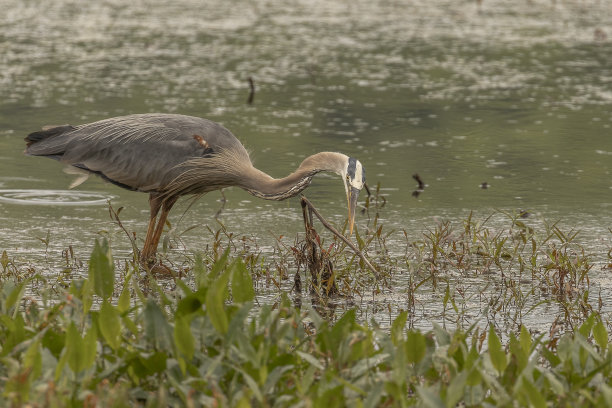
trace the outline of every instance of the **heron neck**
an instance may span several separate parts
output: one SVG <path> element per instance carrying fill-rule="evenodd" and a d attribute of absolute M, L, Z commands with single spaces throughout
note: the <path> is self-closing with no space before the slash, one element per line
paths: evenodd
<path fill-rule="evenodd" d="M 257 197 L 270 200 L 283 200 L 295 196 L 308 187 L 313 176 L 318 173 L 324 171 L 339 173 L 343 167 L 343 161 L 346 161 L 346 156 L 339 153 L 323 152 L 308 157 L 304 160 L 295 172 L 283 178 L 276 179 L 261 171 L 253 167 L 249 173 L 244 179 L 244 184 L 242 187 L 251 194 Z"/>

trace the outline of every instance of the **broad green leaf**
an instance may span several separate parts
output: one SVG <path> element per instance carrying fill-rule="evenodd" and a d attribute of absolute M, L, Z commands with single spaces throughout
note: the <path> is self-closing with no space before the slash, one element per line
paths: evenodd
<path fill-rule="evenodd" d="M 215 262 L 212 268 L 208 277 L 209 282 L 217 278 L 224 269 L 227 263 L 227 261 L 229 257 L 230 248 L 228 247 L 224 252 L 222 256 Z"/>
<path fill-rule="evenodd" d="M 478 350 L 478 336 L 475 336 L 472 341 L 472 343 L 471 347 L 470 347 L 466 357 L 465 367 L 467 368 L 471 368 L 472 367 L 480 361 L 481 357 L 481 356 Z M 479 333 L 476 329 L 475 334 Z"/>
<path fill-rule="evenodd" d="M 447 304 L 450 299 L 450 288 L 448 282 L 447 284 L 443 301 L 444 308 L 446 308 Z"/>
<path fill-rule="evenodd" d="M 11 352 L 14 347 L 26 339 L 25 323 L 21 314 L 18 314 L 13 320 L 9 315 L 1 314 L 0 312 L 0 336 L 4 337 L 6 334 L 5 326 L 8 330 L 8 335 L 3 341 L 0 350 L 0 356 L 4 356 Z"/>
<path fill-rule="evenodd" d="M 522 379 L 522 387 L 526 394 L 527 394 L 528 398 L 531 403 L 530 405 L 539 408 L 545 408 L 547 405 L 545 399 L 535 385 L 530 382 L 527 378 L 523 376 Z"/>
<path fill-rule="evenodd" d="M 517 363 L 518 370 L 519 372 L 523 370 L 527 364 L 528 360 L 528 356 L 525 352 L 519 340 L 516 339 L 515 333 L 510 333 L 509 350 L 512 355 Z"/>
<path fill-rule="evenodd" d="M 294 365 L 285 365 L 283 366 L 278 366 L 273 369 L 267 377 L 265 383 L 263 387 L 264 394 L 266 394 L 273 391 L 277 385 L 278 381 L 282 378 L 285 373 L 294 369 Z"/>
<path fill-rule="evenodd" d="M 68 354 L 69 353 L 66 352 L 62 353 L 57 365 L 56 364 L 54 375 L 54 379 L 56 383 L 60 381 L 65 366 L 68 360 Z"/>
<path fill-rule="evenodd" d="M 408 315 L 408 311 L 402 311 L 396 318 L 392 323 L 391 332 L 391 338 L 394 345 L 398 347 L 398 343 L 403 339 L 403 334 L 407 319 Z"/>
<path fill-rule="evenodd" d="M 426 351 L 426 341 L 424 335 L 418 331 L 410 330 L 407 334 L 407 339 L 405 343 L 405 349 L 408 362 L 415 363 L 415 364 L 420 362 L 424 356 Z"/>
<path fill-rule="evenodd" d="M 169 324 L 165 315 L 157 303 L 149 298 L 145 306 L 144 313 L 144 319 L 145 333 L 149 342 L 153 344 L 156 349 L 168 350 L 172 349 L 173 338 L 172 329 Z"/>
<path fill-rule="evenodd" d="M 93 280 L 89 279 L 76 279 L 71 281 L 69 292 L 71 294 L 77 298 L 80 299 L 83 305 L 83 313 L 86 314 L 88 313 L 93 303 Z"/>
<path fill-rule="evenodd" d="M 466 384 L 469 386 L 473 386 L 471 387 L 478 385 L 482 382 L 482 376 L 479 371 L 481 368 L 477 366 L 472 368 L 468 375 L 466 379 Z"/>
<path fill-rule="evenodd" d="M 232 294 L 234 302 L 242 303 L 254 300 L 254 292 L 252 278 L 241 258 L 237 258 L 232 265 Z"/>
<path fill-rule="evenodd" d="M 609 385 L 603 384 L 602 383 L 601 390 L 601 394 L 598 400 L 597 405 L 598 406 L 607 407 L 611 407 L 612 405 L 612 389 Z"/>
<path fill-rule="evenodd" d="M 455 407 L 462 398 L 465 392 L 468 375 L 467 371 L 462 371 L 453 378 L 447 388 L 447 390 L 445 402 L 447 407 Z"/>
<path fill-rule="evenodd" d="M 242 377 L 245 381 L 247 385 L 253 393 L 258 402 L 263 403 L 263 397 L 256 381 L 246 372 L 244 370 L 238 369 L 237 371 L 241 373 Z"/>
<path fill-rule="evenodd" d="M 483 386 L 481 385 L 478 385 L 467 388 L 464 393 L 464 398 L 462 402 L 468 407 L 483 407 L 483 402 L 488 393 L 484 391 Z"/>
<path fill-rule="evenodd" d="M 96 326 L 92 325 L 87 332 L 83 340 L 83 352 L 84 350 L 82 365 L 82 369 L 87 369 L 91 367 L 95 361 L 96 354 L 97 350 L 96 344 L 98 336 Z"/>
<path fill-rule="evenodd" d="M 104 300 L 100 309 L 98 323 L 99 321 L 99 329 L 107 343 L 115 350 L 121 345 L 121 323 L 119 313 L 114 306 L 109 303 L 108 301 Z"/>
<path fill-rule="evenodd" d="M 443 328 L 438 324 L 434 322 L 433 325 L 433 331 L 435 335 L 437 342 L 440 346 L 444 346 L 450 344 L 450 342 L 451 338 L 449 333 Z"/>
<path fill-rule="evenodd" d="M 574 344 L 570 337 L 568 334 L 564 334 L 557 343 L 556 355 L 554 356 L 562 362 L 571 361 L 574 348 Z"/>
<path fill-rule="evenodd" d="M 246 395 L 242 395 L 242 396 L 235 404 L 235 408 L 251 408 L 252 406 L 250 398 L 249 399 Z"/>
<path fill-rule="evenodd" d="M 555 367 L 559 365 L 563 360 L 559 357 L 558 352 L 558 348 L 557 350 L 557 354 L 550 350 L 546 347 L 542 347 L 540 350 L 541 356 L 542 357 L 546 359 L 549 364 L 553 367 Z"/>
<path fill-rule="evenodd" d="M 301 357 L 304 360 L 308 362 L 311 366 L 315 367 L 320 370 L 324 370 L 324 367 L 320 361 L 315 357 L 307 353 L 300 351 L 296 351 L 297 355 Z"/>
<path fill-rule="evenodd" d="M 323 387 L 319 388 L 319 394 L 313 402 L 312 406 L 316 407 L 335 408 L 341 408 L 348 406 L 345 400 L 343 389 L 343 385 L 338 385 L 338 386 L 327 388 L 327 389 Z"/>
<path fill-rule="evenodd" d="M 375 383 L 374 387 L 368 393 L 366 398 L 363 402 L 363 408 L 374 408 L 380 406 L 380 400 L 383 394 L 384 388 L 384 383 L 380 381 Z"/>
<path fill-rule="evenodd" d="M 65 351 L 66 355 L 67 362 L 72 371 L 77 372 L 81 371 L 81 361 L 84 355 L 84 351 L 83 341 L 80 335 L 74 322 L 71 322 L 67 330 L 66 335 Z"/>
<path fill-rule="evenodd" d="M 200 299 L 197 293 L 192 293 L 182 298 L 178 303 L 176 309 L 175 315 L 175 319 L 185 316 L 189 316 L 193 314 L 202 310 L 202 304 Z"/>
<path fill-rule="evenodd" d="M 297 376 L 296 379 L 298 382 L 298 389 L 307 390 L 311 387 L 315 379 L 315 375 L 317 368 L 311 364 L 303 373 L 301 377 Z"/>
<path fill-rule="evenodd" d="M 418 396 L 419 396 L 424 406 L 431 408 L 446 408 L 446 406 L 440 398 L 438 391 L 432 388 L 428 388 L 424 386 L 417 386 L 416 388 Z"/>
<path fill-rule="evenodd" d="M 20 301 L 23 296 L 25 285 L 28 281 L 27 280 L 16 284 L 12 283 L 6 284 L 6 288 L 12 288 L 5 302 L 4 309 L 5 313 L 8 313 L 11 308 L 20 302 Z M 19 308 L 15 307 L 12 314 L 13 318 L 15 318 L 18 312 Z"/>
<path fill-rule="evenodd" d="M 253 365 L 258 365 L 260 361 L 260 356 L 255 349 L 252 344 L 249 337 L 244 333 L 233 334 L 233 341 L 236 345 L 235 349 L 238 354 L 246 361 L 252 362 Z M 229 331 L 227 337 L 231 337 Z"/>
<path fill-rule="evenodd" d="M 490 358 L 493 365 L 496 370 L 501 374 L 505 370 L 507 363 L 507 358 L 505 352 L 502 347 L 501 343 L 493 327 L 494 326 L 490 326 L 488 339 L 489 353 Z"/>
<path fill-rule="evenodd" d="M 125 284 L 119 297 L 117 304 L 117 310 L 122 314 L 128 311 L 130 307 L 130 293 L 128 284 Z"/>
<path fill-rule="evenodd" d="M 356 378 L 361 376 L 367 373 L 371 370 L 376 366 L 383 363 L 389 356 L 389 354 L 383 353 L 379 353 L 373 355 L 369 357 L 366 357 L 360 360 L 357 360 L 350 370 L 349 374 L 352 378 Z M 395 357 L 397 358 L 397 353 Z"/>
<path fill-rule="evenodd" d="M 556 373 L 547 370 L 543 372 L 543 376 L 546 380 L 551 390 L 559 396 L 562 397 L 566 394 L 565 386 L 568 386 L 567 382 L 563 381 L 563 383 L 558 377 L 557 379 Z"/>
<path fill-rule="evenodd" d="M 121 319 L 125 328 L 131 332 L 132 334 L 136 335 L 140 333 L 140 330 L 138 326 L 131 320 L 129 316 L 125 315 L 120 317 L 122 318 Z"/>
<path fill-rule="evenodd" d="M 42 339 L 42 346 L 50 351 L 55 358 L 59 358 L 63 349 L 65 341 L 65 332 L 58 332 L 51 328 L 49 328 L 45 333 Z"/>
<path fill-rule="evenodd" d="M 88 314 L 93 304 L 94 282 L 92 279 L 85 279 L 82 286 L 80 296 L 81 294 L 81 299 L 83 306 L 83 313 Z"/>
<path fill-rule="evenodd" d="M 399 402 L 396 406 L 407 406 L 406 401 L 407 397 L 406 392 L 406 386 L 403 382 L 397 381 L 392 381 L 385 384 L 385 392 L 395 400 Z"/>
<path fill-rule="evenodd" d="M 355 309 L 351 309 L 344 313 L 340 319 L 334 324 L 331 330 L 322 332 L 324 334 L 320 337 L 324 342 L 326 351 L 330 351 L 334 353 L 340 353 L 345 347 L 340 347 L 344 342 L 344 341 L 352 330 L 356 321 Z M 340 354 L 336 354 L 336 358 L 338 358 Z M 347 356 L 344 352 L 343 356 Z"/>
<path fill-rule="evenodd" d="M 226 297 L 227 290 L 227 286 L 229 279 L 229 270 L 227 270 L 223 273 L 211 284 L 207 292 L 206 299 L 207 314 L 213 325 L 219 333 L 224 334 L 227 332 L 229 324 L 224 302 Z"/>
<path fill-rule="evenodd" d="M 531 350 L 532 341 L 531 336 L 527 328 L 523 325 L 521 325 L 520 335 L 519 336 L 519 340 L 521 347 L 527 356 L 529 354 Z"/>
<path fill-rule="evenodd" d="M 148 374 L 153 374 L 162 372 L 166 370 L 167 368 L 168 355 L 165 352 L 159 351 L 146 356 L 140 356 L 139 360 L 147 370 Z"/>
<path fill-rule="evenodd" d="M 579 333 L 585 338 L 588 338 L 592 328 L 595 323 L 595 315 L 591 314 L 578 329 Z"/>
<path fill-rule="evenodd" d="M 226 336 L 226 340 L 229 344 L 239 337 L 246 338 L 244 331 L 245 324 L 252 309 L 252 303 L 244 303 L 238 310 L 233 313 L 230 321 L 229 322 L 228 331 Z"/>
<path fill-rule="evenodd" d="M 195 349 L 194 340 L 190 327 L 190 318 L 185 316 L 181 316 L 175 320 L 174 329 L 174 340 L 177 347 L 180 352 L 189 360 L 193 358 L 194 353 Z"/>
<path fill-rule="evenodd" d="M 42 358 L 40 344 L 40 340 L 32 342 L 28 348 L 25 354 L 24 359 L 24 368 L 30 368 L 31 370 L 29 377 L 31 380 L 35 380 L 40 376 L 42 368 Z"/>
<path fill-rule="evenodd" d="M 96 239 L 93 251 L 90 257 L 89 266 L 89 280 L 93 281 L 93 286 L 96 294 L 104 299 L 109 299 L 112 295 L 114 288 L 114 264 L 108 242 L 105 237 L 100 245 L 100 242 Z"/>
<path fill-rule="evenodd" d="M 607 349 L 608 343 L 608 333 L 600 318 L 592 329 L 594 339 L 599 347 L 603 350 Z"/>
<path fill-rule="evenodd" d="M 195 255 L 195 260 L 193 270 L 193 276 L 194 274 L 196 288 L 199 289 L 207 287 L 209 282 L 208 277 L 206 273 L 206 269 L 202 258 L 202 254 L 198 251 Z"/>
<path fill-rule="evenodd" d="M 178 279 L 180 280 L 175 280 L 177 287 L 178 288 L 182 291 L 185 296 L 191 295 L 194 293 L 192 289 L 182 280 Z"/>
<path fill-rule="evenodd" d="M 95 330 L 95 326 L 91 327 L 84 338 L 81 337 L 74 322 L 71 323 L 67 330 L 66 337 L 65 350 L 67 362 L 72 371 L 77 373 L 89 368 L 95 359 L 97 334 Z"/>

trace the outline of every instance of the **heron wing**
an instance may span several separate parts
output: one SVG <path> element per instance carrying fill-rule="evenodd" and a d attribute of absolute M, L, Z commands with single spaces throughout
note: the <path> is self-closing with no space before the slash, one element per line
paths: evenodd
<path fill-rule="evenodd" d="M 118 117 L 78 126 L 64 126 L 60 129 L 55 128 L 32 134 L 26 138 L 29 144 L 26 150 L 26 154 L 50 156 L 70 165 L 101 175 L 105 179 L 125 188 L 149 192 L 162 190 L 184 171 L 180 165 L 197 159 L 214 156 L 215 152 L 227 149 L 245 149 L 232 133 L 217 123 L 204 119 L 181 115 L 165 114 L 144 114 Z"/>

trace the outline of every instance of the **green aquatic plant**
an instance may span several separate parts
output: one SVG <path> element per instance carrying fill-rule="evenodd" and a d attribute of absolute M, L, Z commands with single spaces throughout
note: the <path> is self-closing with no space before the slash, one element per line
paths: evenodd
<path fill-rule="evenodd" d="M 256 293 L 252 277 L 242 257 L 233 257 L 227 248 L 209 268 L 198 254 L 192 270 L 194 281 L 175 280 L 176 288 L 170 293 L 158 289 L 155 297 L 145 296 L 133 269 L 126 272 L 123 281 L 116 281 L 116 265 L 107 241 L 96 242 L 90 258 L 87 276 L 72 281 L 68 289 L 53 293 L 42 291 L 39 298 L 24 295 L 32 279 L 3 278 L 0 294 L 0 398 L 6 406 L 175 406 L 376 406 L 515 406 L 609 406 L 612 402 L 612 371 L 609 328 L 597 313 L 591 313 L 573 330 L 550 339 L 535 335 L 524 326 L 501 336 L 492 323 L 483 328 L 474 325 L 449 331 L 436 324 L 427 332 L 409 328 L 409 311 L 401 312 L 386 331 L 373 324 L 358 323 L 355 309 L 347 311 L 334 323 L 323 319 L 315 310 L 295 308 L 285 295 L 275 306 L 254 307 Z M 159 285 L 152 276 L 149 284 L 154 289 Z"/>

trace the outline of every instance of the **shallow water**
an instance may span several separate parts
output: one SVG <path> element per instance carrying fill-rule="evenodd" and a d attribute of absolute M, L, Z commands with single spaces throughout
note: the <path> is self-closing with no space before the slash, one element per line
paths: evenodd
<path fill-rule="evenodd" d="M 147 196 L 117 188 L 93 177 L 77 190 L 65 191 L 75 177 L 64 173 L 56 161 L 22 156 L 24 135 L 47 124 L 77 124 L 129 113 L 165 111 L 201 116 L 223 123 L 245 143 L 258 167 L 276 177 L 284 176 L 306 156 L 321 150 L 338 150 L 358 158 L 365 166 L 370 187 L 380 182 L 388 203 L 383 213 L 386 228 L 406 231 L 415 240 L 439 219 L 461 220 L 471 211 L 486 217 L 495 207 L 511 211 L 529 210 L 539 217 L 580 229 L 582 242 L 593 249 L 600 268 L 611 243 L 612 205 L 612 7 L 606 1 L 548 1 L 513 2 L 486 0 L 481 4 L 452 1 L 296 1 L 273 3 L 265 0 L 229 2 L 218 1 L 132 2 L 113 0 L 86 3 L 66 0 L 52 2 L 0 0 L 0 50 L 0 248 L 43 265 L 70 245 L 85 259 L 99 232 L 113 231 L 115 253 L 129 255 L 130 244 L 111 222 L 105 204 L 107 197 L 121 213 L 123 223 L 143 236 L 147 218 Z M 293 237 L 301 228 L 301 213 L 297 199 L 279 203 L 262 201 L 236 189 L 230 189 L 221 219 L 236 235 L 253 234 L 269 248 L 277 236 Z M 170 219 L 179 232 L 197 224 L 181 241 L 189 251 L 205 247 L 212 239 L 204 226 L 219 227 L 213 217 L 220 206 L 220 195 L 214 192 L 186 211 L 188 202 L 181 203 Z M 306 194 L 334 222 L 341 223 L 346 213 L 343 188 L 336 176 L 317 177 Z M 246 105 L 249 75 L 254 78 L 257 91 L 253 105 Z M 425 192 L 414 198 L 416 172 L 426 183 Z M 610 280 L 601 270 L 596 274 L 600 286 L 610 288 Z M 402 236 L 397 237 L 397 252 L 404 251 Z M 100 206 L 75 205 L 79 200 Z M 357 219 L 358 228 L 365 228 L 365 220 Z M 42 241 L 50 231 L 49 246 Z"/>

